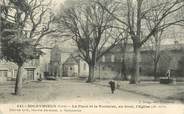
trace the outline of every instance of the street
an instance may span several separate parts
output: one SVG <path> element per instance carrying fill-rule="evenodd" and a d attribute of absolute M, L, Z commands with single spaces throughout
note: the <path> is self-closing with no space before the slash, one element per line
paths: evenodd
<path fill-rule="evenodd" d="M 86 81 L 72 80 L 62 80 L 58 81 L 51 81 L 33 82 L 29 82 L 24 84 L 23 89 L 23 96 L 16 96 L 9 93 L 13 93 L 14 87 L 14 85 L 1 85 L 0 88 L 0 101 L 1 103 L 14 102 L 51 102 L 49 101 L 56 102 L 68 101 L 79 102 L 97 101 L 99 102 L 106 103 L 118 101 L 119 102 L 134 101 L 132 102 L 146 101 L 150 101 L 152 102 L 157 100 L 152 98 L 151 98 L 141 95 L 127 92 L 120 90 L 115 90 L 115 94 L 111 94 L 110 88 L 108 87 L 92 84 L 84 82 Z"/>
<path fill-rule="evenodd" d="M 22 96 L 18 96 L 11 94 L 14 89 L 14 83 L 8 84 L 4 84 L 0 85 L 0 103 L 1 105 L 0 110 L 4 112 L 8 112 L 11 114 L 22 114 L 27 112 L 17 110 L 19 108 L 15 108 L 11 111 L 7 108 L 4 109 L 3 107 L 12 107 L 18 106 L 14 104 L 17 104 L 25 108 L 25 110 L 25 111 L 29 112 L 33 111 L 34 113 L 55 114 L 62 113 L 60 114 L 71 113 L 81 114 L 86 113 L 92 114 L 94 113 L 98 114 L 105 113 L 111 113 L 120 114 L 125 113 L 134 114 L 135 112 L 145 114 L 150 113 L 148 114 L 162 113 L 167 112 L 169 114 L 177 109 L 177 114 L 181 114 L 182 110 L 182 105 L 178 105 L 175 103 L 165 104 L 158 99 L 149 96 L 143 95 L 137 93 L 127 92 L 123 90 L 116 90 L 114 94 L 111 94 L 110 88 L 107 86 L 98 85 L 97 83 L 87 83 L 83 80 L 84 81 L 78 80 L 70 80 L 48 81 L 45 80 L 40 82 L 36 81 L 32 82 L 24 82 L 23 91 L 24 94 Z M 44 111 L 38 108 L 34 108 L 36 104 L 40 104 L 53 106 L 57 105 L 60 110 L 53 108 L 44 108 Z M 26 108 L 29 104 L 32 108 Z M 94 108 L 89 108 L 90 105 Z"/>

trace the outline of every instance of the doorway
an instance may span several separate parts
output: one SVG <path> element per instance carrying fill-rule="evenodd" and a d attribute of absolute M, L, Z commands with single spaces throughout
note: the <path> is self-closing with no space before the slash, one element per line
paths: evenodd
<path fill-rule="evenodd" d="M 27 80 L 34 80 L 34 69 L 27 69 Z"/>

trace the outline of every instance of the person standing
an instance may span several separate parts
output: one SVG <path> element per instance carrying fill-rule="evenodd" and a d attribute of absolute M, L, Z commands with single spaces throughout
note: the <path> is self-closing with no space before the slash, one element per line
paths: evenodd
<path fill-rule="evenodd" d="M 112 94 L 114 93 L 115 89 L 115 82 L 113 81 L 111 81 L 109 82 Z"/>
<path fill-rule="evenodd" d="M 169 80 L 170 78 L 170 74 L 171 76 L 170 68 L 169 70 L 167 70 L 166 76 L 167 76 Z"/>

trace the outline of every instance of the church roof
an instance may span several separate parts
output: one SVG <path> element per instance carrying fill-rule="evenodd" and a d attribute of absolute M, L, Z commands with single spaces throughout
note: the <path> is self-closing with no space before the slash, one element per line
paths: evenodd
<path fill-rule="evenodd" d="M 72 55 L 70 56 L 69 57 L 64 63 L 65 66 L 67 64 L 72 65 L 77 65 L 78 63 L 77 59 L 75 59 Z"/>

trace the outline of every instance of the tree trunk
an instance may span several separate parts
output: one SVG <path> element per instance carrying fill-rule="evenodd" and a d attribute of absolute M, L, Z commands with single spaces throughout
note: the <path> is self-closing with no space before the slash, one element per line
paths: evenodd
<path fill-rule="evenodd" d="M 22 74 L 23 66 L 22 65 L 18 65 L 18 70 L 16 78 L 15 91 L 15 95 L 22 95 Z"/>
<path fill-rule="evenodd" d="M 123 57 L 121 68 L 121 79 L 124 80 L 128 80 L 127 75 L 127 68 L 125 63 L 125 59 Z"/>
<path fill-rule="evenodd" d="M 156 61 L 154 64 L 154 80 L 157 81 L 158 79 L 157 73 L 158 69 L 158 63 Z"/>
<path fill-rule="evenodd" d="M 136 49 L 134 46 L 134 51 L 133 62 L 132 75 L 130 80 L 130 84 L 134 84 L 138 83 L 139 80 L 138 79 L 140 74 L 139 69 L 140 71 L 140 48 L 136 47 Z"/>
<path fill-rule="evenodd" d="M 88 78 L 87 83 L 94 82 L 95 79 L 94 78 L 95 65 L 89 65 L 89 74 Z"/>

